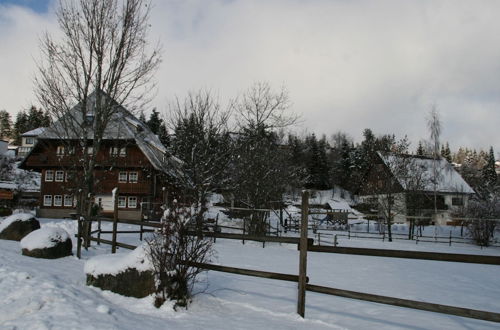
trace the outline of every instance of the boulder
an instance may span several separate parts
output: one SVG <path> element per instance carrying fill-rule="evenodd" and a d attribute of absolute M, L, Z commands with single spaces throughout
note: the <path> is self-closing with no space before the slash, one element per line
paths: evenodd
<path fill-rule="evenodd" d="M 87 276 L 87 284 L 117 293 L 122 295 L 140 298 L 145 297 L 155 292 L 155 282 L 152 264 L 148 259 L 145 246 L 140 246 L 129 253 L 121 253 L 97 256 L 90 259 L 86 262 L 84 269 Z"/>
<path fill-rule="evenodd" d="M 18 213 L 10 216 L 3 220 L 0 224 L 0 239 L 12 240 L 19 241 L 24 237 L 33 231 L 40 228 L 40 224 L 32 214 L 26 213 Z"/>
<path fill-rule="evenodd" d="M 28 256 L 37 258 L 54 259 L 72 255 L 72 242 L 68 233 L 64 229 L 55 227 L 43 227 L 43 228 L 33 231 L 21 240 L 22 254 Z"/>
<path fill-rule="evenodd" d="M 129 268 L 116 274 L 102 274 L 95 276 L 87 273 L 87 285 L 98 287 L 104 290 L 108 290 L 118 294 L 131 297 L 142 298 L 147 296 L 155 292 L 155 285 L 154 276 L 152 271 L 139 271 L 134 268 Z"/>

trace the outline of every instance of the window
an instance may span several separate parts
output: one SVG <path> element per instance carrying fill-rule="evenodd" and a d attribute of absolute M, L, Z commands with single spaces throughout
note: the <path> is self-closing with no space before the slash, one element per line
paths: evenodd
<path fill-rule="evenodd" d="M 452 205 L 455 206 L 462 206 L 464 205 L 463 200 L 463 198 L 461 197 L 453 197 L 452 200 Z"/>
<path fill-rule="evenodd" d="M 26 137 L 25 140 L 25 144 L 28 145 L 33 145 L 34 143 L 34 138 L 32 137 Z"/>
<path fill-rule="evenodd" d="M 88 155 L 92 155 L 93 153 L 93 148 L 94 147 L 90 146 L 86 148 L 87 152 Z"/>
<path fill-rule="evenodd" d="M 133 196 L 129 196 L 131 197 L 128 197 L 128 208 L 136 208 L 137 206 L 137 197 Z"/>
<path fill-rule="evenodd" d="M 54 171 L 52 170 L 46 170 L 45 173 L 45 181 L 48 182 L 52 182 L 54 179 Z"/>
<path fill-rule="evenodd" d="M 127 181 L 127 172 L 119 172 L 119 177 L 118 179 L 119 183 L 126 183 Z"/>
<path fill-rule="evenodd" d="M 61 156 L 64 155 L 64 146 L 57 146 L 56 153 L 57 156 Z"/>
<path fill-rule="evenodd" d="M 73 206 L 73 197 L 70 195 L 64 195 L 64 205 L 65 207 L 69 207 Z"/>
<path fill-rule="evenodd" d="M 129 172 L 129 182 L 132 183 L 137 183 L 138 181 L 138 172 L 134 172 L 136 171 L 132 172 Z"/>
<path fill-rule="evenodd" d="M 122 157 L 126 156 L 126 148 L 124 147 L 111 147 L 110 150 L 110 155 L 113 156 L 118 156 Z"/>
<path fill-rule="evenodd" d="M 43 204 L 45 206 L 52 206 L 52 195 L 44 195 L 44 199 Z"/>
<path fill-rule="evenodd" d="M 74 155 L 75 153 L 75 146 L 69 146 L 67 149 L 67 153 L 70 155 Z"/>
<path fill-rule="evenodd" d="M 126 197 L 122 196 L 119 196 L 118 199 L 118 208 L 125 208 L 126 206 Z"/>
<path fill-rule="evenodd" d="M 54 206 L 62 206 L 62 195 L 54 195 Z"/>
<path fill-rule="evenodd" d="M 59 170 L 55 172 L 55 181 L 58 182 L 63 182 L 64 178 L 64 171 Z"/>

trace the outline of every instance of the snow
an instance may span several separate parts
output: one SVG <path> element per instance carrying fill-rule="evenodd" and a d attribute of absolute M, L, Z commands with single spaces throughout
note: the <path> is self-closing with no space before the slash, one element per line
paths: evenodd
<path fill-rule="evenodd" d="M 28 221 L 34 217 L 32 214 L 28 213 L 16 213 L 4 219 L 0 224 L 0 233 L 14 222 L 19 221 Z"/>
<path fill-rule="evenodd" d="M 102 274 L 106 274 L 115 275 L 129 268 L 134 268 L 141 272 L 142 271 L 152 270 L 153 266 L 148 258 L 146 253 L 147 249 L 147 245 L 143 244 L 138 247 L 130 253 L 110 254 L 97 256 L 90 259 L 85 263 L 84 272 L 95 277 Z"/>
<path fill-rule="evenodd" d="M 21 248 L 30 250 L 48 248 L 52 247 L 56 245 L 60 242 L 65 242 L 69 237 L 69 235 L 64 229 L 55 227 L 44 227 L 39 229 L 32 232 L 23 238 L 20 242 Z"/>
<path fill-rule="evenodd" d="M 202 274 L 194 289 L 195 295 L 189 309 L 174 311 L 171 304 L 167 303 L 159 309 L 153 307 L 153 296 L 140 299 L 126 297 L 85 285 L 86 260 L 95 260 L 96 256 L 110 255 L 110 245 L 93 245 L 88 251 L 82 250 L 82 261 L 74 257 L 51 260 L 22 257 L 18 242 L 0 240 L 0 298 L 0 329 L 249 329 L 498 329 L 498 323 L 470 319 L 307 292 L 305 320 L 296 315 L 297 287 L 295 283 L 210 271 Z M 343 289 L 496 312 L 500 311 L 500 289 L 499 266 L 321 253 L 308 253 L 308 268 L 309 283 Z M 215 246 L 218 257 L 214 262 L 222 265 L 294 274 L 298 271 L 298 251 L 295 245 L 267 244 L 262 249 L 262 243 L 217 239 Z M 423 250 L 463 253 L 500 255 L 500 249 L 494 248 L 480 249 L 474 246 L 449 246 L 441 244 L 401 241 L 389 243 L 376 240 L 346 239 L 340 241 L 341 245 Z M 42 227 L 60 227 L 68 231 L 74 240 L 76 221 L 40 219 Z M 119 234 L 119 242 L 140 245 L 137 234 Z M 116 258 L 128 259 L 137 251 L 119 249 Z M 119 230 L 136 230 L 136 226 L 120 224 Z M 109 230 L 111 223 L 103 223 L 103 230 Z"/>

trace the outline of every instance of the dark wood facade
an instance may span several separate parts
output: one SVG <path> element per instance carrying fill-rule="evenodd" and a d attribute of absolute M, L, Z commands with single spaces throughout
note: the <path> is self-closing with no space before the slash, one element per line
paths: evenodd
<path fill-rule="evenodd" d="M 111 199 L 113 188 L 119 188 L 119 209 L 120 217 L 136 220 L 140 220 L 143 213 L 140 207 L 145 203 L 150 205 L 162 203 L 164 190 L 172 190 L 165 181 L 162 173 L 154 168 L 148 159 L 134 141 L 111 141 L 104 142 L 96 156 L 95 179 L 94 186 L 95 202 L 101 205 L 101 212 L 109 215 L 112 211 Z M 49 140 L 40 140 L 25 160 L 22 167 L 42 173 L 39 206 L 40 216 L 57 218 L 62 217 L 68 217 L 76 211 L 76 187 L 75 183 L 81 176 L 81 169 L 78 165 L 82 160 L 84 150 L 67 141 Z"/>

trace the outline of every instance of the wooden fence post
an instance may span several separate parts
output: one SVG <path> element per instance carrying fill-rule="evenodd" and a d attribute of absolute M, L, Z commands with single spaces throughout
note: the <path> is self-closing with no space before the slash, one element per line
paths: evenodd
<path fill-rule="evenodd" d="M 114 209 L 112 237 L 112 253 L 116 253 L 117 230 L 118 214 L 118 200 L 119 192 L 118 188 L 115 188 L 113 192 L 114 200 Z"/>
<path fill-rule="evenodd" d="M 309 200 L 309 191 L 305 190 L 302 194 L 302 209 L 301 228 L 300 245 L 299 268 L 298 296 L 297 309 L 297 313 L 303 318 L 305 314 L 305 297 L 306 291 L 307 269 L 307 260 L 308 238 L 308 224 L 309 206 L 308 208 Z"/>
<path fill-rule="evenodd" d="M 82 224 L 80 214 L 77 214 L 77 254 L 77 258 L 80 259 L 81 257 L 82 236 Z"/>

